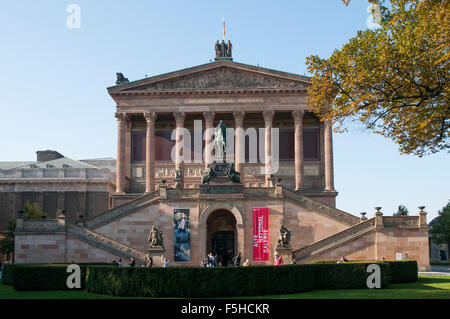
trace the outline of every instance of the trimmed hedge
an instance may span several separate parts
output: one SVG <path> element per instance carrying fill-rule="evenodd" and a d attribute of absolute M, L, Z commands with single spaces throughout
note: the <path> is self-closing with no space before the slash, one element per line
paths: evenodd
<path fill-rule="evenodd" d="M 360 289 L 367 288 L 367 278 L 371 274 L 367 272 L 367 266 L 375 262 L 359 262 L 357 263 L 347 263 L 339 264 L 335 263 L 331 264 L 315 264 L 314 272 L 315 280 L 315 289 Z M 377 262 L 381 270 L 381 287 L 384 288 L 390 283 L 390 269 L 387 263 Z"/>
<path fill-rule="evenodd" d="M 290 293 L 295 293 L 314 289 L 314 265 L 287 265 L 282 267 L 267 266 L 249 267 L 218 267 L 210 268 L 198 267 L 148 268 L 132 268 L 88 267 L 86 287 L 89 292 L 121 296 L 174 297 L 191 298 L 214 297 L 242 296 Z"/>
<path fill-rule="evenodd" d="M 20 291 L 27 290 L 27 291 L 34 290 L 69 290 L 66 283 L 68 276 L 71 274 L 66 272 L 67 268 L 67 265 L 48 265 L 44 266 L 34 265 L 32 266 L 19 266 L 14 268 L 14 276 L 12 284 L 13 288 Z M 86 266 L 80 265 L 81 275 L 81 289 L 85 290 L 86 274 Z"/>
<path fill-rule="evenodd" d="M 389 272 L 391 277 L 390 280 L 391 283 L 404 283 L 413 282 L 417 281 L 418 277 L 418 266 L 417 262 L 412 260 L 411 261 L 386 261 L 387 264 L 389 264 Z"/>
<path fill-rule="evenodd" d="M 362 289 L 367 288 L 367 266 L 375 263 L 380 265 L 382 274 L 381 284 L 384 288 L 390 283 L 409 282 L 417 280 L 417 261 L 384 262 L 367 261 L 341 264 L 333 263 L 326 263 L 274 266 L 240 267 L 216 267 L 212 268 L 198 267 L 142 268 L 134 267 L 120 267 L 80 264 L 82 289 L 95 293 L 120 296 L 172 297 L 193 298 L 243 296 L 296 293 L 316 289 Z M 15 265 L 7 270 L 6 275 L 16 290 L 67 290 L 66 282 L 69 275 L 66 271 L 68 264 L 38 265 Z"/>
<path fill-rule="evenodd" d="M 41 264 L 38 263 L 34 264 L 4 264 L 2 272 L 2 283 L 6 285 L 13 285 L 14 280 L 15 276 L 15 271 L 17 268 L 21 269 L 24 267 L 33 267 L 62 266 L 67 267 L 70 263 L 57 263 L 51 264 L 41 263 Z M 77 263 L 80 267 L 83 266 L 117 266 L 113 263 Z M 44 290 L 42 289 L 35 289 L 38 290 Z M 48 270 L 51 271 L 53 270 Z"/>

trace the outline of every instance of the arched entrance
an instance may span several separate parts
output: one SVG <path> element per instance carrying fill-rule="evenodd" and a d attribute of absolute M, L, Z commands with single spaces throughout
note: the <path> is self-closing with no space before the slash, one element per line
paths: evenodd
<path fill-rule="evenodd" d="M 206 222 L 207 230 L 206 243 L 207 253 L 211 252 L 215 255 L 218 254 L 218 260 L 223 266 L 232 265 L 232 259 L 236 254 L 237 231 L 236 226 L 236 219 L 232 213 L 224 209 L 219 209 L 209 214 Z"/>

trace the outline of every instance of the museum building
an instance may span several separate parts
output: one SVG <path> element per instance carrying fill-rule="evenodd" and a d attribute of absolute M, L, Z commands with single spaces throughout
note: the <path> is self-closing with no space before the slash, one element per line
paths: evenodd
<path fill-rule="evenodd" d="M 294 259 L 300 264 L 320 259 L 337 259 L 341 256 L 351 259 L 395 259 L 405 255 L 417 260 L 421 269 L 429 268 L 428 229 L 423 208 L 416 216 L 398 217 L 384 217 L 379 207 L 371 218 L 356 216 L 335 208 L 337 192 L 334 187 L 332 124 L 321 121 L 307 106 L 307 88 L 312 84 L 309 77 L 234 62 L 231 53 L 231 43 L 216 43 L 216 56 L 213 62 L 131 82 L 118 72 L 116 85 L 108 88 L 108 93 L 116 103 L 117 135 L 117 156 L 115 174 L 115 189 L 110 195 L 109 209 L 84 220 L 69 221 L 61 211 L 54 219 L 28 220 L 19 214 L 17 218 L 15 262 L 102 261 L 133 257 L 140 263 L 145 263 L 148 256 L 168 258 L 171 266 L 199 266 L 209 252 L 217 255 L 223 265 L 229 265 L 232 257 L 239 253 L 252 264 L 272 264 L 275 250 L 288 262 Z M 284 228 L 290 235 L 288 241 L 280 241 L 280 232 Z"/>

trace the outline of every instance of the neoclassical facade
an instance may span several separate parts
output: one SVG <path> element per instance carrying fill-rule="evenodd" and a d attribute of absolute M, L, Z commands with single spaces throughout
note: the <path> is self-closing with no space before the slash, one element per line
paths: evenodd
<path fill-rule="evenodd" d="M 171 158 L 171 149 L 183 149 L 181 132 L 184 128 L 194 135 L 194 121 L 200 122 L 203 130 L 214 128 L 221 119 L 235 131 L 233 159 L 246 187 L 262 187 L 272 185 L 274 180 L 281 178 L 283 184 L 287 188 L 305 193 L 333 206 L 337 194 L 334 189 L 332 140 L 332 126 L 319 120 L 306 106 L 306 91 L 310 81 L 307 77 L 275 71 L 224 60 L 133 82 L 125 83 L 109 88 L 108 92 L 118 105 L 116 115 L 118 126 L 116 193 L 115 198 L 120 201 L 124 194 L 147 193 L 157 189 L 164 179 L 169 187 L 174 185 L 175 171 L 181 169 L 182 188 L 194 188 L 198 186 L 206 165 L 213 162 L 211 154 L 200 154 L 200 161 L 194 161 L 194 152 L 192 148 L 190 163 Z M 273 174 L 260 174 L 260 167 L 266 165 L 263 158 L 250 158 L 252 143 L 258 144 L 257 154 L 271 151 L 272 145 L 271 131 L 274 127 L 279 129 L 279 138 L 276 142 L 279 150 L 279 170 Z M 249 140 L 252 128 L 256 130 L 257 143 Z M 203 149 L 207 149 L 211 139 L 202 139 Z M 265 129 L 264 136 L 259 131 L 260 127 Z M 177 137 L 171 140 L 173 131 Z M 192 138 L 191 149 L 194 143 Z"/>
<path fill-rule="evenodd" d="M 62 214 L 51 220 L 27 220 L 20 216 L 17 221 L 15 258 L 17 262 L 66 261 L 103 261 L 117 257 L 128 258 L 133 257 L 140 263 L 145 263 L 148 255 L 164 254 L 173 266 L 199 266 L 208 253 L 217 254 L 224 266 L 238 253 L 255 265 L 273 263 L 274 250 L 282 253 L 287 263 L 293 258 L 299 263 L 306 263 L 316 259 L 337 259 L 341 256 L 351 259 L 395 259 L 407 253 L 410 259 L 417 259 L 422 270 L 429 267 L 427 215 L 422 209 L 415 217 L 384 217 L 380 209 L 370 218 L 355 216 L 336 208 L 335 200 L 332 129 L 330 123 L 320 121 L 309 109 L 306 102 L 307 89 L 311 82 L 308 77 L 233 62 L 231 57 L 218 57 L 214 62 L 177 71 L 130 82 L 119 73 L 116 84 L 107 90 L 116 103 L 117 137 L 116 187 L 112 197 L 112 208 L 85 222 L 69 223 Z M 226 139 L 225 164 L 215 154 L 215 129 L 222 121 L 232 133 Z M 157 229 L 163 236 L 163 248 L 149 245 L 152 229 Z M 290 245 L 281 247 L 278 240 L 281 225 L 290 231 Z M 209 165 L 215 173 L 209 184 L 201 181 Z M 239 174 L 241 184 L 230 178 L 231 162 Z M 265 247 L 259 252 L 255 247 L 263 243 Z"/>

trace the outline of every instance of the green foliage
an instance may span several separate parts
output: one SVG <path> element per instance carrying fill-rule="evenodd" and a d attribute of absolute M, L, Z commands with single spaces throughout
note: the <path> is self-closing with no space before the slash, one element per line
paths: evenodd
<path fill-rule="evenodd" d="M 360 31 L 341 48 L 336 50 L 327 59 L 314 55 L 307 58 L 308 71 L 312 74 L 312 85 L 308 89 L 308 105 L 324 120 L 330 120 L 335 126 L 336 131 L 345 131 L 349 120 L 358 122 L 368 129 L 394 141 L 399 147 L 401 153 L 421 156 L 450 148 L 450 85 L 449 81 L 450 65 L 449 39 L 450 35 L 450 2 L 443 0 L 388 0 L 386 6 L 380 6 L 380 27 L 374 30 L 368 29 Z M 369 0 L 379 4 L 385 1 Z M 347 5 L 350 0 L 343 0 Z"/>
<path fill-rule="evenodd" d="M 43 215 L 44 215 L 42 211 L 36 203 L 30 204 L 27 200 L 27 203 L 26 201 L 23 208 L 24 210 L 24 214 L 25 218 L 30 219 L 41 219 Z"/>
<path fill-rule="evenodd" d="M 6 264 L 3 266 L 2 277 L 2 283 L 6 285 L 13 285 L 14 281 L 18 287 L 31 288 L 28 290 L 45 290 L 39 288 L 41 284 L 45 287 L 48 285 L 55 287 L 62 284 L 48 283 L 42 282 L 46 280 L 52 281 L 53 280 L 58 280 L 62 277 L 55 277 L 55 279 L 51 279 L 52 274 L 55 273 L 59 274 L 60 269 L 55 270 L 55 269 L 50 268 L 54 266 L 63 267 L 66 269 L 69 264 L 67 263 L 63 263 L 47 264 L 44 263 L 40 264 Z M 18 283 L 15 276 L 17 274 L 19 274 L 19 281 L 23 280 L 23 276 L 21 275 L 23 268 L 30 268 L 33 270 L 39 268 L 41 272 L 47 271 L 48 275 L 44 274 L 42 278 L 37 278 L 33 280 L 26 285 L 22 283 Z M 117 266 L 113 263 L 77 263 L 80 267 L 80 268 L 88 266 Z M 26 276 L 30 274 L 25 270 Z M 66 273 L 66 278 L 70 274 Z M 48 278 L 44 280 L 43 278 Z M 82 276 L 83 283 L 84 281 Z"/>
<path fill-rule="evenodd" d="M 16 221 L 14 220 L 9 220 L 8 222 L 7 233 L 5 237 L 6 238 L 1 239 L 0 242 L 0 253 L 5 254 L 9 254 L 14 252 L 14 232 L 16 225 Z"/>
<path fill-rule="evenodd" d="M 409 212 L 406 206 L 401 204 L 401 205 L 398 206 L 398 208 L 397 212 L 394 213 L 393 216 L 408 216 L 409 214 Z"/>
<path fill-rule="evenodd" d="M 287 265 L 282 267 L 267 266 L 249 267 L 225 267 L 207 268 L 189 267 L 183 268 L 179 267 L 167 268 L 131 268 L 89 267 L 88 270 L 86 287 L 89 292 L 122 296 L 174 297 L 197 298 L 208 297 L 247 296 L 259 294 L 290 293 L 305 291 L 314 289 L 314 274 L 312 265 Z"/>
<path fill-rule="evenodd" d="M 332 264 L 316 264 L 314 269 L 315 285 L 315 289 L 358 289 L 367 288 L 367 278 L 370 274 L 367 271 L 367 266 L 375 262 L 360 262 L 352 263 L 348 262 L 340 264 L 336 263 Z M 381 271 L 381 287 L 386 287 L 390 280 L 389 264 L 382 262 L 376 262 L 376 264 L 380 265 Z"/>
<path fill-rule="evenodd" d="M 189 268 L 130 268 L 88 267 L 86 288 L 90 292 L 119 296 L 175 297 L 194 298 L 210 297 L 243 296 L 278 294 L 285 294 L 318 289 L 350 289 L 367 288 L 366 282 L 368 277 L 367 266 L 375 263 L 380 265 L 382 274 L 381 285 L 385 287 L 392 282 L 408 282 L 417 279 L 417 261 L 389 262 L 363 261 L 352 263 L 337 264 L 336 261 L 325 262 L 306 265 L 287 265 L 280 267 L 269 266 L 245 267 Z"/>
<path fill-rule="evenodd" d="M 437 223 L 431 227 L 430 233 L 432 234 L 432 238 L 435 243 L 439 245 L 442 244 L 448 244 L 450 247 L 450 199 L 446 206 L 445 206 L 438 212 Z"/>
<path fill-rule="evenodd" d="M 334 261 L 321 261 L 315 264 L 299 265 L 244 267 L 217 267 L 213 268 L 195 267 L 151 268 L 123 267 L 116 267 L 109 263 L 101 264 L 80 264 L 82 288 L 86 287 L 87 292 L 118 296 L 141 297 L 174 297 L 193 298 L 268 295 L 273 294 L 288 294 L 319 289 L 365 289 L 368 275 L 367 266 L 374 263 L 380 264 L 382 275 L 382 287 L 386 287 L 389 283 L 400 282 L 411 282 L 417 280 L 417 261 L 385 262 L 363 261 L 338 264 Z M 17 290 L 67 290 L 66 281 L 69 275 L 66 270 L 68 264 L 12 264 L 5 265 L 3 283 L 11 285 Z"/>
<path fill-rule="evenodd" d="M 22 265 L 18 266 L 13 269 L 13 278 L 12 285 L 14 289 L 19 291 L 28 290 L 68 290 L 67 283 L 66 284 L 67 279 L 70 274 L 66 272 L 67 268 L 67 265 L 61 264 L 59 265 L 47 265 L 43 266 L 35 265 L 28 266 Z M 86 266 L 80 265 L 81 275 L 81 289 L 85 289 Z"/>
<path fill-rule="evenodd" d="M 417 281 L 418 277 L 418 266 L 416 261 L 386 261 L 387 264 L 389 264 L 390 282 L 393 283 L 406 283 L 413 282 Z"/>

